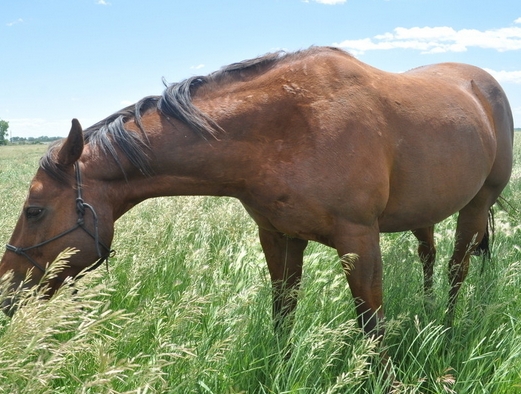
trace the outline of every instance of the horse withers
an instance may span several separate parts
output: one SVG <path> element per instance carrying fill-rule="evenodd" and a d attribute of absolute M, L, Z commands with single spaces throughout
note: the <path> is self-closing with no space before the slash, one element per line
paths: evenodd
<path fill-rule="evenodd" d="M 368 333 L 382 335 L 382 261 L 379 243 L 379 233 L 412 230 L 421 239 L 431 242 L 432 225 L 459 211 L 454 251 L 449 264 L 451 306 L 468 271 L 469 256 L 486 234 L 488 212 L 509 180 L 512 167 L 513 121 L 507 98 L 498 83 L 487 72 L 473 66 L 449 63 L 428 66 L 397 74 L 380 71 L 335 48 L 315 47 L 295 53 L 276 53 L 228 66 L 210 75 L 191 78 L 167 87 L 161 96 L 149 96 L 83 131 L 78 121 L 74 121 L 68 138 L 48 149 L 35 176 L 21 214 L 0 264 L 0 276 L 11 270 L 15 289 L 30 269 L 36 282 L 48 265 L 66 246 L 80 249 L 63 272 L 50 283 L 50 296 L 66 277 L 75 277 L 81 270 L 109 255 L 115 221 L 139 202 L 157 196 L 194 195 L 232 196 L 238 198 L 258 225 L 260 238 L 273 284 L 273 312 L 277 323 L 292 313 L 297 303 L 293 295 L 300 283 L 304 251 L 309 240 L 334 247 L 342 258 L 361 327 Z M 12 307 L 13 299 L 2 305 L 7 312 Z"/>

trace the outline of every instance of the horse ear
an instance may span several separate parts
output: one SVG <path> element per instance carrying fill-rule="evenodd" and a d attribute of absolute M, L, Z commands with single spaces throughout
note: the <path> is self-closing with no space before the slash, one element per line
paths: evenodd
<path fill-rule="evenodd" d="M 77 119 L 73 119 L 71 129 L 67 138 L 60 149 L 58 156 L 58 163 L 63 166 L 66 167 L 70 166 L 76 162 L 80 157 L 83 151 L 84 143 L 83 133 L 81 125 Z"/>

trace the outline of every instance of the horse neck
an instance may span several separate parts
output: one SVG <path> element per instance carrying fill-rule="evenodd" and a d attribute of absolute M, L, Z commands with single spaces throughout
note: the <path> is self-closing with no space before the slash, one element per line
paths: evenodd
<path fill-rule="evenodd" d="M 113 208 L 115 220 L 140 202 L 153 197 L 187 195 L 203 195 L 240 197 L 245 185 L 246 180 L 252 171 L 243 150 L 237 148 L 242 144 L 227 136 L 222 140 L 205 139 L 172 119 L 151 122 L 147 119 L 143 122 L 150 141 L 150 158 L 151 174 L 145 175 L 121 158 L 120 159 L 124 166 L 123 170 L 106 157 L 104 164 L 99 156 L 94 155 L 90 162 L 91 177 L 103 182 L 103 187 Z"/>

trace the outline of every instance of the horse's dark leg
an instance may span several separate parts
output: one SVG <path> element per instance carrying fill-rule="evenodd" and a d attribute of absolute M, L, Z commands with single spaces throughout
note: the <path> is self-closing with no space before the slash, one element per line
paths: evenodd
<path fill-rule="evenodd" d="M 279 335 L 285 336 L 291 331 L 293 318 L 293 313 L 297 304 L 297 291 L 299 287 L 302 272 L 303 254 L 307 245 L 307 241 L 295 238 L 290 238 L 281 233 L 269 231 L 259 228 L 259 235 L 262 247 L 266 258 L 271 278 L 273 290 L 273 316 L 276 333 Z"/>
<path fill-rule="evenodd" d="M 418 254 L 423 266 L 424 280 L 424 292 L 426 297 L 430 297 L 433 283 L 433 274 L 436 255 L 436 251 L 434 237 L 434 225 L 429 227 L 412 230 L 412 232 L 419 242 L 418 247 Z"/>
<path fill-rule="evenodd" d="M 379 340 L 383 339 L 385 331 L 384 326 L 383 299 L 383 281 L 382 262 L 379 241 L 379 230 L 377 225 L 369 226 L 358 225 L 349 223 L 342 226 L 340 234 L 335 237 L 334 244 L 341 258 L 342 265 L 352 294 L 354 298 L 359 326 L 364 330 L 365 334 Z M 395 381 L 391 360 L 384 349 L 380 354 L 381 378 L 391 382 Z"/>
<path fill-rule="evenodd" d="M 454 308 L 460 288 L 468 273 L 470 256 L 481 241 L 486 231 L 488 219 L 488 210 L 492 204 L 488 204 L 489 197 L 484 193 L 480 193 L 466 206 L 459 212 L 457 224 L 455 245 L 453 254 L 449 263 L 449 281 L 450 285 L 447 323 L 452 326 L 454 315 Z"/>
<path fill-rule="evenodd" d="M 347 224 L 342 229 L 342 233 L 335 238 L 335 246 L 341 258 L 343 266 L 355 303 L 359 324 L 366 334 L 380 338 L 384 334 L 383 321 L 382 298 L 382 263 L 379 242 L 379 231 L 377 225 L 371 226 L 363 226 L 352 224 Z"/>

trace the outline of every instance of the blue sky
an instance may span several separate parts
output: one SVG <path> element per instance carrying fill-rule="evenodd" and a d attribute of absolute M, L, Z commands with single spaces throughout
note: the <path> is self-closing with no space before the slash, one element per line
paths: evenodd
<path fill-rule="evenodd" d="M 147 95 L 158 95 L 163 91 L 162 77 L 173 83 L 194 75 L 205 75 L 225 65 L 280 49 L 292 51 L 315 45 L 332 45 L 344 48 L 366 63 L 391 72 L 401 72 L 422 65 L 447 61 L 470 63 L 488 70 L 501 82 L 513 107 L 516 127 L 521 127 L 521 3 L 516 0 L 223 0 L 0 0 L 0 118 L 9 121 L 12 137 L 65 136 L 70 128 L 70 121 L 74 116 L 86 127 Z"/>

